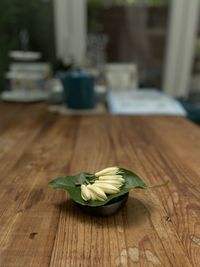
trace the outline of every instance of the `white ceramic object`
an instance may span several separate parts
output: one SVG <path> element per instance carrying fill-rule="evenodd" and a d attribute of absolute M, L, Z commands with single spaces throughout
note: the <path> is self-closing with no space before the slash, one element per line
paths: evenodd
<path fill-rule="evenodd" d="M 34 102 L 43 101 L 48 99 L 49 95 L 47 92 L 40 90 L 36 90 L 38 89 L 31 91 L 24 90 L 6 91 L 1 94 L 1 98 L 3 101 L 12 102 L 21 102 L 25 103 Z"/>
<path fill-rule="evenodd" d="M 20 61 L 33 61 L 37 60 L 41 58 L 41 54 L 40 52 L 26 51 L 10 51 L 9 54 L 9 56 L 13 59 Z"/>
<path fill-rule="evenodd" d="M 108 88 L 114 90 L 119 90 L 134 89 L 138 88 L 138 69 L 136 64 L 132 63 L 110 63 L 112 64 L 107 64 L 105 68 L 105 75 L 107 82 Z"/>
<path fill-rule="evenodd" d="M 10 67 L 9 72 L 6 73 L 5 77 L 10 80 L 10 89 L 13 90 L 29 90 L 27 91 L 38 89 L 45 89 L 47 84 L 47 81 L 50 76 L 51 72 L 51 66 L 49 63 L 41 62 L 35 63 L 34 61 L 33 63 L 29 62 L 20 62 L 16 63 L 11 63 Z"/>

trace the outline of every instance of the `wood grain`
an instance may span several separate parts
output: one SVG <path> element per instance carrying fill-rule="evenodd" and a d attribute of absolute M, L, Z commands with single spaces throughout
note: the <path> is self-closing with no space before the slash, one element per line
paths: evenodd
<path fill-rule="evenodd" d="M 60 116 L 47 113 L 46 108 L 43 104 L 26 105 L 12 104 L 0 104 L 0 263 L 1 267 L 14 266 L 61 266 L 65 267 L 92 266 L 159 266 L 166 267 L 171 266 L 178 267 L 199 266 L 200 258 L 200 132 L 198 127 L 184 119 L 179 117 L 152 116 L 148 117 L 137 117 L 101 115 L 97 116 Z M 84 213 L 74 205 L 67 195 L 59 190 L 53 190 L 47 184 L 52 178 L 65 174 L 75 174 L 83 170 L 90 172 L 112 165 L 116 165 L 134 170 L 149 184 L 159 183 L 163 180 L 170 180 L 169 187 L 145 191 L 137 190 L 132 191 L 125 207 L 116 214 L 107 218 L 93 217 Z"/>

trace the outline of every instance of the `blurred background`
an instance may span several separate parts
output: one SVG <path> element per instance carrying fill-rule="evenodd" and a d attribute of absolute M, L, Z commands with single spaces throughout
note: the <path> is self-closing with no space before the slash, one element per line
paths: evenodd
<path fill-rule="evenodd" d="M 159 97 L 167 96 L 181 104 L 190 119 L 196 122 L 200 122 L 200 47 L 199 0 L 184 0 L 180 1 L 172 0 L 28 0 L 0 0 L 0 89 L 2 101 L 20 101 L 24 102 L 44 100 L 51 104 L 62 104 L 67 98 L 60 95 L 67 85 L 66 80 L 70 77 L 61 78 L 60 73 L 70 76 L 70 71 L 80 69 L 95 77 L 95 89 L 96 99 L 101 102 L 110 89 L 111 93 L 108 98 L 110 110 L 114 113 L 113 102 L 115 97 L 116 102 L 121 98 L 137 99 L 137 101 L 146 95 L 146 100 L 154 98 L 155 91 L 160 93 Z M 143 91 L 140 95 L 130 95 L 130 89 Z M 79 73 L 82 79 L 85 74 Z M 122 107 L 125 103 L 132 105 L 124 100 Z M 147 101 L 142 104 L 148 106 Z M 131 108 L 127 113 L 132 113 Z"/>

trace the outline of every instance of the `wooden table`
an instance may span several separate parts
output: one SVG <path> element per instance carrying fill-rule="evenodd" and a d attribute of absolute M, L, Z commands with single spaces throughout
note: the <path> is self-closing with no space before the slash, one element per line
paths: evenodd
<path fill-rule="evenodd" d="M 0 267 L 15 266 L 52 266 L 59 267 L 100 266 L 104 267 L 117 266 L 172 266 L 177 267 L 200 266 L 200 131 L 198 127 L 183 118 L 162 116 L 140 117 L 113 116 L 109 115 L 79 117 L 60 116 L 46 112 L 46 107 L 41 104 L 30 105 L 0 104 L 0 263 Z M 170 179 L 168 187 L 146 191 L 138 190 L 132 191 L 125 207 L 112 217 L 93 217 L 84 213 L 77 208 L 63 191 L 50 188 L 48 183 L 51 179 L 60 175 L 75 174 L 82 170 L 93 172 L 102 168 L 115 165 L 123 167 L 136 171 L 148 184 L 155 184 Z"/>

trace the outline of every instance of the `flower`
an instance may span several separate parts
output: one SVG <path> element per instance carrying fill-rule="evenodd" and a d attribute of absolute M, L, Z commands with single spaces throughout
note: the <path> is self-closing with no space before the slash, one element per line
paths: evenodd
<path fill-rule="evenodd" d="M 123 184 L 124 182 L 119 181 L 115 180 L 117 181 L 113 180 L 103 180 L 105 181 L 101 180 L 98 180 L 94 183 L 97 185 L 103 185 L 101 184 L 112 185 L 116 187 L 116 188 L 120 188 Z"/>
<path fill-rule="evenodd" d="M 92 200 L 106 201 L 108 198 L 106 194 L 115 194 L 120 192 L 120 188 L 122 187 L 125 182 L 125 180 L 122 175 L 116 174 L 120 171 L 118 167 L 110 167 L 95 173 L 95 180 L 91 181 L 92 182 L 86 181 L 87 185 L 82 183 L 81 188 L 81 196 L 85 201 Z"/>
<path fill-rule="evenodd" d="M 91 199 L 91 195 L 90 190 L 88 190 L 87 186 L 83 184 L 81 186 L 81 197 L 86 201 L 90 200 Z"/>
<path fill-rule="evenodd" d="M 121 190 L 112 184 L 106 183 L 95 183 L 97 187 L 101 189 L 107 194 L 114 194 L 119 192 Z"/>
<path fill-rule="evenodd" d="M 100 181 L 101 179 L 102 181 L 105 180 L 110 180 L 119 181 L 123 182 L 124 180 L 123 176 L 121 175 L 116 175 L 110 176 L 111 175 L 107 176 L 100 176 L 98 177 Z"/>
<path fill-rule="evenodd" d="M 104 191 L 99 187 L 94 184 L 96 183 L 87 185 L 87 188 L 93 193 L 95 198 L 98 200 L 99 200 L 103 201 L 107 199 L 107 197 Z"/>
<path fill-rule="evenodd" d="M 109 167 L 107 168 L 106 168 L 100 171 L 95 173 L 95 175 L 96 177 L 108 175 L 116 175 L 119 170 L 119 168 L 117 167 Z"/>

